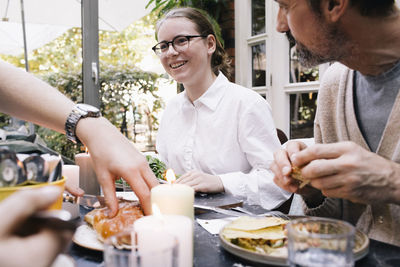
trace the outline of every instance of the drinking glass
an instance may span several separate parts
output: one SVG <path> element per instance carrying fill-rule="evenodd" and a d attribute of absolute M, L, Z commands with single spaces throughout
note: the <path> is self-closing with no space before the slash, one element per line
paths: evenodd
<path fill-rule="evenodd" d="M 353 249 L 354 245 L 355 229 L 352 225 L 344 221 L 325 218 L 320 218 L 316 217 L 312 218 L 297 219 L 292 221 L 287 225 L 288 235 L 288 262 L 291 267 L 299 267 L 303 266 L 312 267 L 350 267 L 354 266 Z"/>
<path fill-rule="evenodd" d="M 104 242 L 104 265 L 107 267 L 177 267 L 178 251 L 178 243 L 176 238 L 174 235 L 164 232 L 156 230 L 150 231 L 141 231 L 139 235 L 133 231 L 125 231 L 110 237 Z"/>

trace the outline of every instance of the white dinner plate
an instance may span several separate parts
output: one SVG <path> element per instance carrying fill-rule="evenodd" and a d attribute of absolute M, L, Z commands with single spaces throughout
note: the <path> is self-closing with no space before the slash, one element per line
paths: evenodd
<path fill-rule="evenodd" d="M 76 267 L 76 264 L 74 260 L 71 256 L 64 254 L 59 254 L 53 263 L 52 263 L 51 267 Z"/>
<path fill-rule="evenodd" d="M 137 201 L 139 200 L 137 196 L 136 196 L 134 192 L 130 191 L 126 191 L 124 192 L 118 191 L 120 192 L 116 192 L 116 196 L 125 200 L 132 201 Z"/>
<path fill-rule="evenodd" d="M 97 235 L 94 229 L 89 226 L 90 225 L 84 224 L 77 228 L 72 240 L 76 244 L 82 247 L 93 250 L 99 251 L 103 251 L 104 247 L 103 248 L 103 243 L 97 239 Z"/>
<path fill-rule="evenodd" d="M 220 242 L 222 247 L 230 253 L 247 260 L 260 263 L 273 265 L 280 266 L 288 266 L 287 261 L 287 249 L 282 255 L 276 256 L 271 255 L 259 252 L 248 250 L 234 244 L 224 238 L 222 233 L 229 224 L 220 231 L 219 236 Z M 369 238 L 365 234 L 358 230 L 356 232 L 355 242 L 354 257 L 355 261 L 360 259 L 364 257 L 368 254 L 369 248 Z"/>

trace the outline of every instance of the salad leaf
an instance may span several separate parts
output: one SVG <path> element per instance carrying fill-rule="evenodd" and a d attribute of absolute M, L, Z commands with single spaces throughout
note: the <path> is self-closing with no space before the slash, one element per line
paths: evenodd
<path fill-rule="evenodd" d="M 149 166 L 157 178 L 162 180 L 166 180 L 164 175 L 166 171 L 167 168 L 165 163 L 158 159 L 150 155 L 146 155 L 146 158 L 148 162 Z"/>

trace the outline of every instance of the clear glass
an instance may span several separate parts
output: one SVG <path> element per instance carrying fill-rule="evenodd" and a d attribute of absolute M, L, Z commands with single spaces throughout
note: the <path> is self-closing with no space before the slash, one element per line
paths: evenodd
<path fill-rule="evenodd" d="M 266 84 L 266 48 L 265 43 L 259 43 L 261 44 L 254 45 L 251 47 L 252 55 L 252 85 L 253 87 L 260 86 L 265 86 Z"/>
<path fill-rule="evenodd" d="M 253 36 L 265 33 L 266 31 L 266 22 L 265 13 L 266 15 L 265 8 L 265 0 L 252 0 L 252 6 L 251 4 L 252 10 L 251 8 L 252 20 L 251 26 L 252 36 Z"/>
<path fill-rule="evenodd" d="M 312 267 L 350 267 L 354 266 L 353 250 L 354 246 L 355 228 L 350 224 L 346 222 L 338 220 L 323 218 L 306 218 L 291 221 L 287 226 L 288 234 L 288 262 L 291 267 L 299 267 L 303 266 Z"/>
<path fill-rule="evenodd" d="M 176 237 L 164 231 L 153 230 L 148 232 L 142 231 L 139 235 L 133 231 L 125 231 L 110 237 L 104 243 L 104 267 L 154 267 L 158 266 L 169 267 L 177 267 L 178 253 L 178 243 Z"/>
<path fill-rule="evenodd" d="M 316 112 L 317 102 L 317 92 L 311 92 L 307 93 L 300 93 L 290 94 L 290 139 L 303 138 L 310 138 L 314 136 L 313 131 L 313 126 Z"/>

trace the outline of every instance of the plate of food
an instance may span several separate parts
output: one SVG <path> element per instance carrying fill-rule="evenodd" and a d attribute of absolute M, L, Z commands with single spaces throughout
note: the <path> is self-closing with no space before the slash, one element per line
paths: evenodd
<path fill-rule="evenodd" d="M 285 227 L 289 221 L 281 218 L 273 217 L 253 217 L 243 216 L 228 224 L 222 228 L 219 234 L 220 243 L 224 249 L 233 254 L 242 258 L 255 262 L 280 266 L 287 266 L 287 239 Z M 369 240 L 367 236 L 360 231 L 356 231 L 354 254 L 355 260 L 361 259 L 368 254 Z"/>
<path fill-rule="evenodd" d="M 107 218 L 108 208 L 102 208 L 94 209 L 86 214 L 84 218 L 85 224 L 78 227 L 73 237 L 73 242 L 78 245 L 92 250 L 103 251 L 103 242 L 109 237 L 132 227 L 134 221 L 144 216 L 143 212 L 138 201 L 129 201 L 121 199 L 119 201 L 119 210 L 117 215 L 112 218 Z"/>

